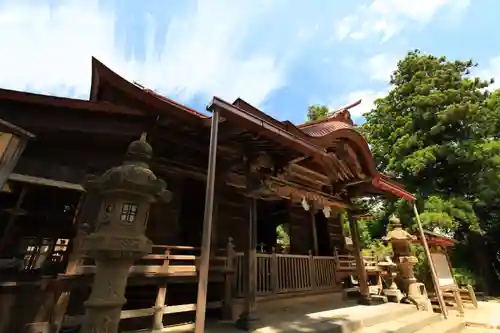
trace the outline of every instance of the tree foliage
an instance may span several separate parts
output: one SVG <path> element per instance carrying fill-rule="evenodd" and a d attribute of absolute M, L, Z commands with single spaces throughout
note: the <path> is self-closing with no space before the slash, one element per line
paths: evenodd
<path fill-rule="evenodd" d="M 277 245 L 281 246 L 282 249 L 289 249 L 290 247 L 290 238 L 289 234 L 282 223 L 276 227 L 277 241 Z"/>
<path fill-rule="evenodd" d="M 465 231 L 481 231 L 476 209 L 479 205 L 497 200 L 498 187 L 492 187 L 493 183 L 500 185 L 499 173 L 500 169 L 498 133 L 498 93 L 492 94 L 486 89 L 492 81 L 486 81 L 470 75 L 476 65 L 471 61 L 450 61 L 444 57 L 438 57 L 422 53 L 417 50 L 409 53 L 398 65 L 391 77 L 392 89 L 387 96 L 376 101 L 375 108 L 366 114 L 367 121 L 362 127 L 371 145 L 373 154 L 381 170 L 395 174 L 410 190 L 426 200 L 421 200 L 422 221 L 430 227 L 438 227 L 448 232 Z"/>
<path fill-rule="evenodd" d="M 330 112 L 329 108 L 325 106 L 316 105 L 312 105 L 308 107 L 307 118 L 307 122 L 314 121 L 325 118 L 330 114 Z"/>
<path fill-rule="evenodd" d="M 491 92 L 487 89 L 493 80 L 486 81 L 470 75 L 477 65 L 472 61 L 449 60 L 445 57 L 437 57 L 414 50 L 399 62 L 390 80 L 392 88 L 386 97 L 376 100 L 374 109 L 366 114 L 366 121 L 361 130 L 366 135 L 379 170 L 393 174 L 412 192 L 418 196 L 421 221 L 426 229 L 440 231 L 455 236 L 467 250 L 469 257 L 458 264 L 457 272 L 469 272 L 469 268 L 479 274 L 487 274 L 493 280 L 497 279 L 497 273 L 490 270 L 493 262 L 500 269 L 496 255 L 500 249 L 500 162 L 500 91 Z M 385 204 L 384 212 L 374 224 L 379 224 L 394 212 L 404 221 L 412 222 L 412 214 L 409 205 L 402 200 Z"/>
<path fill-rule="evenodd" d="M 390 78 L 391 88 L 386 97 L 376 100 L 374 109 L 365 114 L 366 122 L 360 129 L 370 144 L 374 158 L 380 171 L 393 175 L 411 192 L 417 195 L 421 221 L 426 229 L 442 232 L 454 236 L 459 242 L 456 247 L 456 272 L 466 280 L 470 280 L 471 274 L 481 275 L 489 286 L 499 285 L 500 262 L 497 258 L 500 251 L 500 90 L 491 92 L 490 85 L 493 81 L 477 78 L 472 75 L 477 64 L 470 60 L 451 60 L 414 50 L 408 53 L 404 59 L 400 60 Z M 373 220 L 364 222 L 360 228 L 363 234 L 363 242 L 369 247 L 382 252 L 387 251 L 373 240 L 385 234 L 389 216 L 395 212 L 409 228 L 414 228 L 413 213 L 409 204 L 403 200 L 393 200 L 378 205 Z M 308 120 L 315 120 L 328 115 L 328 108 L 312 105 L 308 110 Z M 420 266 L 421 274 L 425 273 L 425 268 Z"/>

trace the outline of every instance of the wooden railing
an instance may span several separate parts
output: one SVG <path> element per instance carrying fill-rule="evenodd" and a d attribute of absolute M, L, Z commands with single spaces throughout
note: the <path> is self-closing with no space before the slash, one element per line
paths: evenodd
<path fill-rule="evenodd" d="M 335 269 L 336 267 L 334 259 L 332 262 L 331 257 L 317 256 L 313 258 L 314 262 L 315 271 L 316 277 L 315 283 L 317 288 L 330 288 L 335 286 Z"/>
<path fill-rule="evenodd" d="M 356 261 L 354 255 L 345 255 L 335 254 L 336 263 L 336 267 L 337 271 L 354 271 L 356 268 Z M 364 255 L 363 260 L 365 267 L 366 271 L 373 271 L 378 270 L 378 261 L 375 255 Z"/>
<path fill-rule="evenodd" d="M 310 255 L 299 255 L 275 253 L 269 254 L 257 253 L 257 295 L 262 296 L 289 293 L 312 290 L 326 290 L 334 288 L 336 284 L 335 274 L 339 271 L 352 271 L 356 268 L 354 255 L 313 256 L 310 251 Z M 152 253 L 143 257 L 130 269 L 131 273 L 160 276 L 191 276 L 196 277 L 199 261 L 200 248 L 188 246 L 154 245 Z M 244 296 L 244 254 L 235 252 L 231 238 L 225 249 L 217 249 L 211 258 L 210 270 L 224 273 L 224 292 L 219 301 L 207 303 L 207 309 L 222 308 L 224 314 L 230 317 L 233 298 Z M 165 280 L 158 288 L 155 304 L 149 308 L 125 310 L 121 312 L 121 319 L 152 317 L 154 330 L 161 330 L 163 326 L 163 315 L 197 310 L 195 304 L 166 305 L 167 287 Z M 95 266 L 92 259 L 83 257 L 83 265 L 78 265 L 72 275 L 91 274 L 95 272 Z M 366 267 L 376 267 L 375 258 L 367 256 L 364 260 Z"/>
<path fill-rule="evenodd" d="M 148 273 L 153 272 L 156 274 L 168 275 L 191 274 L 196 275 L 199 259 L 197 255 L 193 254 L 179 254 L 176 252 L 193 253 L 200 252 L 199 248 L 184 246 L 168 246 L 158 245 L 153 248 L 158 251 L 164 250 L 164 254 L 150 254 L 141 259 L 141 261 L 156 260 L 161 260 L 157 265 L 141 266 L 138 265 L 133 267 L 148 267 Z M 154 306 L 148 308 L 124 310 L 121 313 L 120 319 L 132 319 L 152 316 L 153 326 L 153 331 L 162 331 L 164 327 L 163 322 L 163 316 L 169 314 L 196 311 L 196 304 L 167 305 L 167 284 L 165 280 L 164 284 L 158 286 L 158 290 Z M 226 308 L 231 306 L 231 284 L 229 276 L 234 269 L 233 265 L 235 260 L 234 246 L 230 238 L 225 249 L 216 250 L 216 253 L 211 258 L 211 270 L 220 272 L 226 275 L 224 290 L 224 294 L 219 301 L 208 302 L 206 306 L 209 309 L 223 308 L 224 312 L 230 310 Z"/>
<path fill-rule="evenodd" d="M 260 296 L 287 293 L 317 289 L 325 289 L 335 287 L 335 257 L 304 255 L 281 254 L 275 253 L 269 254 L 257 253 L 257 294 Z M 234 279 L 234 288 L 236 297 L 243 297 L 244 293 L 244 253 L 236 253 L 235 263 L 236 275 Z"/>
<path fill-rule="evenodd" d="M 153 245 L 152 252 L 139 260 L 131 267 L 129 272 L 133 274 L 172 276 L 196 276 L 199 259 L 200 248 L 196 247 L 186 246 L 160 245 Z M 70 273 L 65 274 L 78 275 L 93 274 L 96 270 L 94 260 L 86 256 L 83 256 L 83 263 L 79 265 Z M 226 264 L 227 256 L 221 252 L 226 249 L 217 250 L 215 256 L 213 256 L 211 266 L 213 270 L 222 269 Z"/>
<path fill-rule="evenodd" d="M 352 255 L 343 255 L 337 254 L 336 256 L 335 254 L 336 269 L 339 271 L 354 271 L 356 268 L 356 264 L 355 257 Z"/>

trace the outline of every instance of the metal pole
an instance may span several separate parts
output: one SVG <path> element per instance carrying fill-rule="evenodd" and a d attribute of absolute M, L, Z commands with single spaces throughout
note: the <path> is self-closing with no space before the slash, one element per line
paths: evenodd
<path fill-rule="evenodd" d="M 441 311 L 445 319 L 447 319 L 448 315 L 445 302 L 440 288 L 439 281 L 436 271 L 427 242 L 422 225 L 420 220 L 418 211 L 415 202 L 413 202 L 413 207 L 414 213 L 416 217 L 419 230 L 420 236 L 431 271 L 431 273 L 434 285 Z"/>
<path fill-rule="evenodd" d="M 198 288 L 196 308 L 195 333 L 203 333 L 205 329 L 206 306 L 210 253 L 211 234 L 213 214 L 214 189 L 215 185 L 215 176 L 216 164 L 217 146 L 219 119 L 218 109 L 214 108 L 212 116 L 210 139 L 208 167 L 207 173 L 206 186 L 204 216 L 201 256 L 199 272 Z"/>

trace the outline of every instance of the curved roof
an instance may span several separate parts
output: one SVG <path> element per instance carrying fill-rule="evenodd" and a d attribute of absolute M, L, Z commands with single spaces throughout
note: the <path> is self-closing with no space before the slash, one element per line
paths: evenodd
<path fill-rule="evenodd" d="M 424 230 L 424 235 L 429 245 L 436 245 L 446 247 L 450 247 L 456 244 L 456 241 L 450 237 L 437 233 L 429 231 L 430 230 Z M 418 238 L 412 242 L 415 244 L 419 244 L 421 241 L 420 237 L 416 237 Z"/>
<path fill-rule="evenodd" d="M 130 82 L 113 71 L 98 60 L 92 56 L 92 79 L 91 83 L 90 96 L 89 100 L 92 102 L 100 102 L 106 99 L 101 92 L 108 87 L 112 87 L 121 91 L 128 96 L 131 96 L 139 102 L 145 104 L 162 113 L 167 113 L 170 115 L 174 113 L 179 116 L 187 119 L 186 115 L 193 115 L 197 118 L 207 118 L 207 116 L 191 108 L 181 104 L 173 100 L 158 94 L 152 90 Z"/>
<path fill-rule="evenodd" d="M 364 164 L 370 175 L 370 176 L 375 177 L 379 174 L 377 170 L 370 150 L 368 144 L 364 138 L 355 128 L 349 110 L 350 109 L 360 104 L 361 100 L 358 101 L 343 107 L 335 111 L 331 116 L 318 120 L 302 124 L 297 126 L 300 130 L 310 136 L 313 141 L 326 148 L 332 147 L 334 141 L 343 139 L 351 143 L 351 144 L 363 158 Z"/>
<path fill-rule="evenodd" d="M 411 200 L 416 200 L 412 195 L 404 191 L 402 186 L 394 182 L 377 171 L 374 161 L 367 142 L 364 138 L 355 128 L 349 110 L 362 102 L 359 100 L 336 111 L 330 116 L 324 119 L 306 123 L 297 126 L 287 121 L 281 122 L 271 117 L 243 100 L 239 98 L 232 105 L 251 113 L 252 117 L 270 122 L 279 128 L 283 135 L 287 132 L 320 148 L 327 150 L 335 146 L 335 142 L 342 140 L 348 143 L 355 151 L 357 155 L 363 157 L 361 162 L 372 180 L 374 188 Z M 160 114 L 174 115 L 189 121 L 209 120 L 209 116 L 174 101 L 140 85 L 132 83 L 117 74 L 96 59 L 92 57 L 92 81 L 90 97 L 90 101 L 98 102 L 103 100 L 100 92 L 110 86 L 119 90 L 138 101 L 151 107 Z"/>
<path fill-rule="evenodd" d="M 360 181 L 366 186 L 362 192 L 378 194 L 382 192 L 388 192 L 410 200 L 416 200 L 412 195 L 404 191 L 403 187 L 377 171 L 368 144 L 360 133 L 356 130 L 348 109 L 360 104 L 361 100 L 337 110 L 329 117 L 297 126 L 287 121 L 279 121 L 261 111 L 241 99 L 237 99 L 233 104 L 219 102 L 234 110 L 228 112 L 232 114 L 233 119 L 246 120 L 247 125 L 251 122 L 256 133 L 273 132 L 272 140 L 278 142 L 286 142 L 286 146 L 306 156 L 320 156 L 319 161 L 325 170 L 326 176 L 331 179 L 335 178 L 331 169 L 335 167 L 348 175 L 345 169 L 345 161 L 339 162 L 335 155 L 336 145 L 340 140 L 348 144 L 354 151 L 363 167 L 365 172 L 369 177 Z M 95 58 L 92 58 L 92 81 L 89 101 L 55 97 L 0 89 L 0 100 L 14 100 L 37 104 L 44 104 L 56 107 L 64 107 L 84 111 L 98 112 L 102 114 L 145 116 L 151 115 L 156 117 L 160 116 L 173 117 L 185 123 L 187 127 L 194 126 L 210 126 L 209 116 L 174 101 L 140 85 L 128 81 L 107 67 Z"/>

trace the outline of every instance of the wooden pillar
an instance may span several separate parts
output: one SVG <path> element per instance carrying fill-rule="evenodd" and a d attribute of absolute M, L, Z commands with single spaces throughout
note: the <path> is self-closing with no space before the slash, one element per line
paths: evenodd
<path fill-rule="evenodd" d="M 288 230 L 289 242 L 288 249 L 283 249 L 285 253 L 293 253 L 292 249 L 295 250 L 294 246 L 297 241 L 297 239 L 296 235 L 293 231 L 293 214 L 292 210 L 293 208 L 293 204 L 292 200 L 288 200 L 286 204 L 287 204 L 287 215 Z"/>
<path fill-rule="evenodd" d="M 213 218 L 213 207 L 216 171 L 217 150 L 219 118 L 219 113 L 217 109 L 213 109 L 211 124 L 210 140 L 208 161 L 206 185 L 204 211 L 203 231 L 202 236 L 200 262 L 199 266 L 198 285 L 196 308 L 195 329 L 195 333 L 203 333 L 205 330 L 206 308 L 209 273 L 211 241 L 211 234 Z"/>
<path fill-rule="evenodd" d="M 230 321 L 233 317 L 233 280 L 236 274 L 235 270 L 235 247 L 232 238 L 230 237 L 226 246 L 226 269 L 224 285 L 224 290 L 223 313 L 223 318 Z"/>
<path fill-rule="evenodd" d="M 313 252 L 315 256 L 318 256 L 319 251 L 318 246 L 318 240 L 316 224 L 316 210 L 314 206 L 315 205 L 313 205 L 310 210 L 311 223 L 312 233 L 313 242 L 314 252 Z"/>
<path fill-rule="evenodd" d="M 82 257 L 82 244 L 83 238 L 95 228 L 96 220 L 100 205 L 101 205 L 101 196 L 96 190 L 89 190 L 83 194 L 79 203 L 79 208 L 75 213 L 75 220 L 74 225 L 76 229 L 76 236 L 71 241 L 71 251 L 69 255 L 68 264 L 66 270 L 66 274 L 73 274 L 80 263 L 81 265 Z"/>
<path fill-rule="evenodd" d="M 164 309 L 165 309 L 167 297 L 167 281 L 168 280 L 164 279 L 158 289 L 157 296 L 155 302 L 153 320 L 153 332 L 159 332 L 164 329 L 163 322 Z M 163 264 L 163 270 L 168 272 L 170 250 L 168 247 L 165 251 L 165 258 Z"/>
<path fill-rule="evenodd" d="M 210 253 L 212 258 L 217 255 L 217 251 L 222 244 L 220 244 L 219 239 L 224 236 L 219 233 L 221 224 L 219 222 L 221 201 L 222 193 L 220 193 L 224 190 L 225 184 L 226 176 L 231 169 L 234 164 L 222 164 L 222 163 L 218 165 L 215 176 L 213 207 L 211 237 L 211 249 Z M 227 251 L 227 243 L 226 246 Z"/>
<path fill-rule="evenodd" d="M 21 207 L 28 189 L 28 185 L 23 184 L 21 190 L 21 191 L 14 208 L 7 211 L 10 215 L 7 225 L 0 240 L 0 255 L 3 251 L 12 240 L 12 236 L 11 234 L 16 220 L 19 215 L 23 215 L 23 211 Z"/>
<path fill-rule="evenodd" d="M 89 189 L 81 196 L 78 209 L 75 213 L 74 224 L 76 231 L 76 235 L 71 241 L 71 248 L 65 274 L 71 275 L 75 273 L 79 266 L 83 264 L 82 251 L 82 246 L 83 240 L 95 226 L 97 216 L 101 202 L 101 197 L 97 191 Z M 58 295 L 52 314 L 50 321 L 52 329 L 51 333 L 54 332 L 59 332 L 63 322 L 66 311 L 70 301 L 71 294 L 71 290 L 65 290 Z"/>
<path fill-rule="evenodd" d="M 248 331 L 252 331 L 257 320 L 256 313 L 256 297 L 257 289 L 256 291 L 257 275 L 256 255 L 257 239 L 257 200 L 254 198 L 248 197 L 249 218 L 248 219 L 248 236 L 244 258 L 244 287 L 245 293 L 244 310 L 240 317 L 236 322 L 236 326 L 241 329 Z"/>
<path fill-rule="evenodd" d="M 217 192 L 216 192 L 214 196 L 213 211 L 213 217 L 211 235 L 211 246 L 210 257 L 212 258 L 216 256 L 217 256 L 217 251 L 219 247 L 218 237 L 219 217 L 219 196 Z M 217 191 L 217 186 L 215 190 Z"/>
<path fill-rule="evenodd" d="M 348 212 L 348 217 L 352 240 L 353 244 L 355 260 L 356 260 L 356 269 L 358 278 L 360 294 L 361 294 L 360 303 L 365 304 L 370 304 L 370 298 L 367 278 L 367 274 L 361 250 L 362 251 L 360 243 L 360 236 L 357 222 L 355 216 L 350 212 Z"/>

